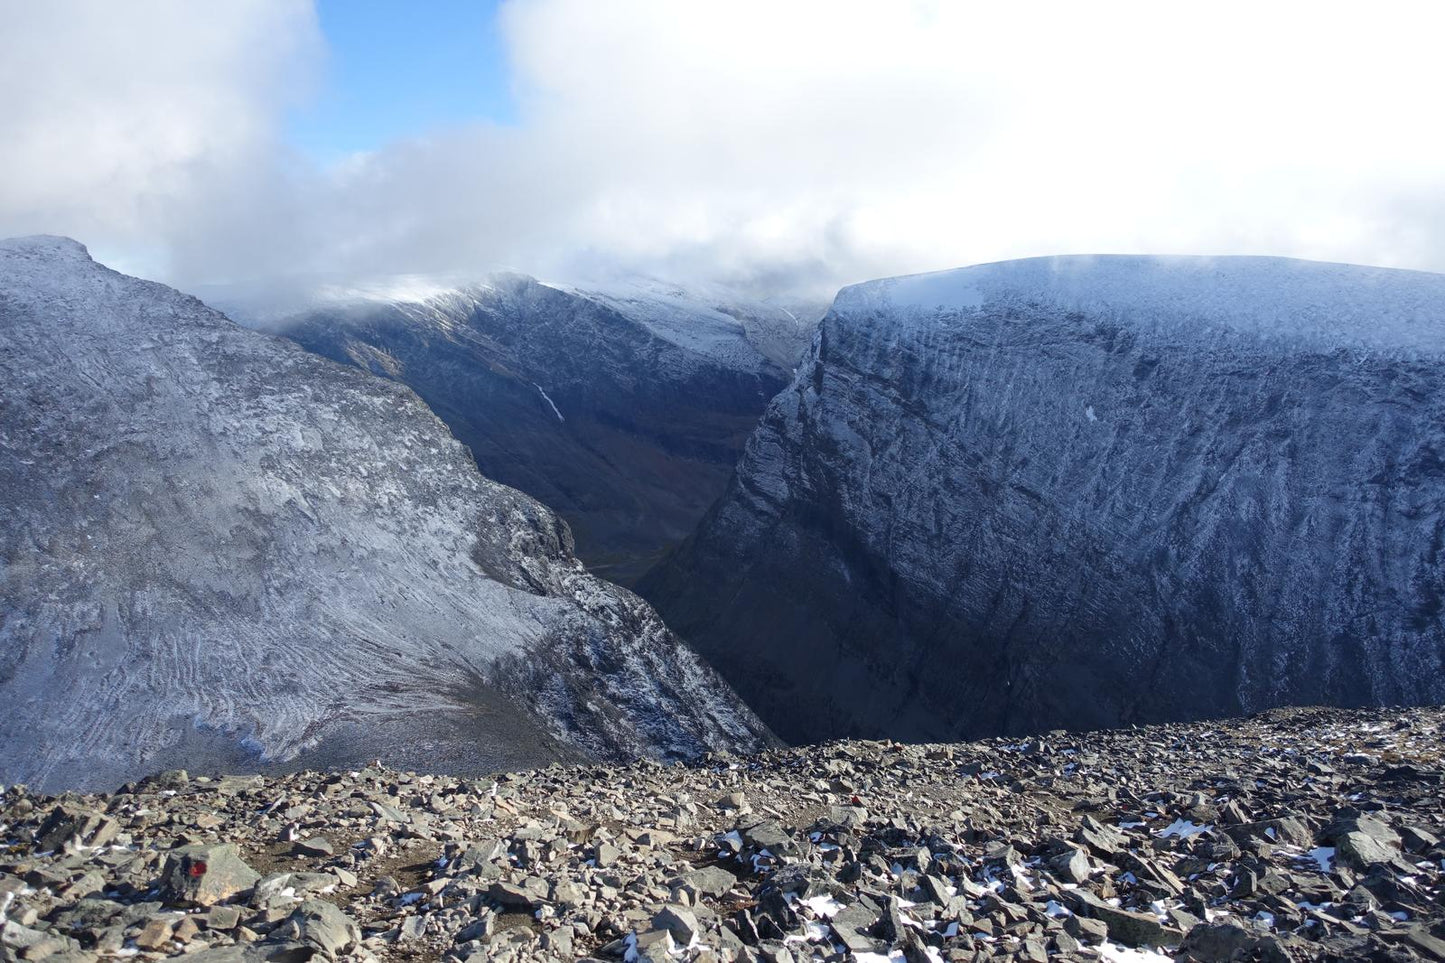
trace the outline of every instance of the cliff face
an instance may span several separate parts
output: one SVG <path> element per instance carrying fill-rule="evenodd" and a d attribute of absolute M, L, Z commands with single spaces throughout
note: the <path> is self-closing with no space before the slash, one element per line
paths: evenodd
<path fill-rule="evenodd" d="M 1013 262 L 856 286 L 841 292 L 796 380 L 774 402 L 748 444 L 735 481 L 690 542 L 640 586 L 676 631 L 693 642 L 785 739 L 808 740 L 851 734 L 921 739 L 1194 718 L 1291 703 L 1365 704 L 1445 700 L 1445 568 L 1445 276 L 1272 259 L 1060 258 Z"/>
<path fill-rule="evenodd" d="M 641 599 L 588 575 L 574 557 L 568 527 L 530 497 L 479 476 L 466 450 L 410 390 L 240 327 L 189 296 L 102 268 L 73 240 L 32 238 L 0 242 L 0 702 L 0 781 L 25 780 L 48 786 L 107 785 L 165 766 L 353 763 L 378 756 L 421 767 L 476 770 L 574 757 L 686 756 L 712 748 L 758 746 L 767 733 L 724 683 L 669 633 Z"/>
<path fill-rule="evenodd" d="M 785 385 L 811 327 L 781 306 L 704 299 L 667 286 L 616 283 L 602 288 L 558 288 L 521 275 L 503 275 L 478 285 L 399 296 L 343 299 L 267 325 L 316 353 L 392 378 L 413 388 L 470 448 L 483 474 L 535 496 L 567 520 L 577 539 L 578 554 L 592 571 L 627 585 L 691 531 L 725 487 L 745 441 L 772 396 Z"/>

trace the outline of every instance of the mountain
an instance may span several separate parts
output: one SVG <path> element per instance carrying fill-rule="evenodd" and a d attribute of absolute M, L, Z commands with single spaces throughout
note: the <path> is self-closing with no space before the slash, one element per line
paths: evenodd
<path fill-rule="evenodd" d="M 846 735 L 924 739 L 1183 720 L 1299 703 L 1359 704 L 1445 702 L 1445 275 L 1263 258 L 1070 257 L 1023 260 L 863 284 L 841 291 L 794 382 L 775 399 L 747 446 L 735 480 L 696 534 L 638 588 L 786 740 L 807 741 Z"/>
<path fill-rule="evenodd" d="M 527 492 L 560 513 L 575 533 L 578 555 L 592 571 L 627 585 L 690 532 L 724 489 L 744 443 L 773 394 L 785 386 L 822 310 L 803 315 L 781 304 L 741 300 L 717 289 L 698 294 L 655 281 L 626 278 L 588 286 L 560 287 L 520 275 L 499 275 L 482 284 L 455 287 L 332 293 L 328 301 L 265 325 L 309 350 L 403 383 L 413 388 L 469 447 L 484 475 Z"/>
<path fill-rule="evenodd" d="M 643 325 L 660 338 L 704 356 L 737 358 L 735 363 L 755 366 L 758 355 L 790 374 L 807 349 L 817 323 L 825 312 L 828 304 L 803 297 L 751 298 L 723 285 L 694 282 L 684 286 L 644 276 L 618 275 L 564 285 L 551 285 L 611 308 Z"/>
<path fill-rule="evenodd" d="M 710 669 L 675 639 L 640 598 L 588 574 L 574 557 L 568 527 L 538 502 L 479 475 L 466 450 L 408 388 L 311 355 L 290 342 L 241 328 L 190 296 L 102 268 L 67 238 L 26 238 L 0 242 L 0 702 L 0 782 L 22 780 L 45 786 L 104 786 L 167 766 L 350 765 L 377 757 L 419 767 L 477 771 L 563 758 L 677 757 L 762 745 L 769 734 Z"/>

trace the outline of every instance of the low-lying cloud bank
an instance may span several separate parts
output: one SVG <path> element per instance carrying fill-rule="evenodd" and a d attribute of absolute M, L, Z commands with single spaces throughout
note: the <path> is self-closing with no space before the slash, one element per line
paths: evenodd
<path fill-rule="evenodd" d="M 1445 8 L 1425 3 L 1344 4 L 958 3 L 881 0 L 741 0 L 683 4 L 662 0 L 511 0 L 500 13 L 512 65 L 518 123 L 450 128 L 321 166 L 285 144 L 284 118 L 321 84 L 327 47 L 310 4 L 281 0 L 234 3 L 0 0 L 0 233 L 73 233 L 118 265 L 192 287 L 236 282 L 277 289 L 319 275 L 338 282 L 392 274 L 474 275 L 501 265 L 548 275 L 619 269 L 777 289 L 823 290 L 860 278 L 1018 256 L 1073 251 L 1267 253 L 1445 270 L 1445 127 L 1435 122 L 1445 69 L 1434 48 L 1445 24 Z"/>

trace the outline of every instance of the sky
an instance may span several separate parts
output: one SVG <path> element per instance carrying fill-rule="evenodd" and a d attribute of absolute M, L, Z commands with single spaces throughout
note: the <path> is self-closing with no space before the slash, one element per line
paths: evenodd
<path fill-rule="evenodd" d="M 1445 127 L 1438 120 L 1445 83 L 1445 4 L 1415 0 L 1203 3 L 925 0 L 319 0 L 46 0 L 0 1 L 0 234 L 61 233 L 76 237 L 112 266 L 196 290 L 223 284 L 278 292 L 399 275 L 476 277 L 502 267 L 559 279 L 617 271 L 737 285 L 759 293 L 824 293 L 853 280 L 1058 252 L 1272 254 L 1445 271 Z"/>
<path fill-rule="evenodd" d="M 478 123 L 514 123 L 516 116 L 496 0 L 431 0 L 423 5 L 403 0 L 320 0 L 315 8 L 325 49 L 321 81 L 312 97 L 292 108 L 285 120 L 284 139 L 318 164 L 332 164 L 400 139 L 425 136 L 429 131 Z"/>

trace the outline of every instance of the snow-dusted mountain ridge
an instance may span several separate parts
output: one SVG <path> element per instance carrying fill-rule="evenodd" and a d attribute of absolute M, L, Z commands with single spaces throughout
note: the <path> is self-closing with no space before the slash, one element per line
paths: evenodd
<path fill-rule="evenodd" d="M 641 323 L 659 337 L 681 347 L 751 370 L 758 370 L 757 355 L 786 370 L 791 370 L 804 352 L 825 306 L 805 300 L 790 302 L 784 298 L 749 299 L 721 286 L 695 283 L 683 286 L 645 277 L 627 276 L 567 284 L 547 282 L 552 286 L 604 304 Z"/>
<path fill-rule="evenodd" d="M 397 284 L 358 292 L 337 291 L 307 310 L 267 324 L 313 352 L 400 381 L 415 390 L 470 449 L 484 474 L 538 498 L 570 522 L 579 555 L 592 570 L 625 585 L 690 532 L 723 490 L 748 435 L 773 395 L 785 385 L 813 326 L 778 306 L 727 298 L 726 292 L 692 292 L 658 282 L 624 278 L 584 287 L 542 283 L 525 275 L 503 274 L 480 283 L 444 288 Z"/>
<path fill-rule="evenodd" d="M 1445 274 L 1267 257 L 1155 257 L 1097 255 L 1032 258 L 869 282 L 843 288 L 834 309 L 855 317 L 881 308 L 926 317 L 931 310 L 970 308 L 1001 297 L 1024 297 L 1059 308 L 1102 316 L 1162 334 L 1187 337 L 1190 326 L 1218 326 L 1263 339 L 1291 342 L 1301 348 L 1338 348 L 1436 353 L 1445 348 L 1445 318 L 1439 310 L 1445 299 Z"/>
<path fill-rule="evenodd" d="M 1445 276 L 1268 258 L 1156 258 L 1115 256 L 1030 259 L 857 285 L 841 291 L 791 386 L 777 396 L 748 443 L 735 480 L 692 539 L 640 586 L 673 628 L 694 642 L 786 739 L 852 735 L 936 738 L 1226 714 L 1286 703 L 1442 702 L 1445 680 Z"/>
<path fill-rule="evenodd" d="M 679 643 L 639 598 L 588 575 L 574 557 L 566 524 L 529 497 L 480 476 L 466 450 L 408 388 L 308 354 L 291 343 L 241 328 L 192 297 L 102 268 L 73 240 L 24 238 L 0 242 L 0 705 L 0 780 L 59 786 L 112 784 L 154 768 L 354 763 L 378 756 L 420 766 L 478 770 L 575 756 L 690 755 L 709 748 L 757 746 L 767 734 L 716 675 Z"/>

